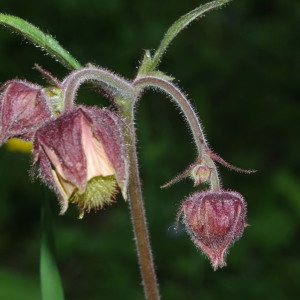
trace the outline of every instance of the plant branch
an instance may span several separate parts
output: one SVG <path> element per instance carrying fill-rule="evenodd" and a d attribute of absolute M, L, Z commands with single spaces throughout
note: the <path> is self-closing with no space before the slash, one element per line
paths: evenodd
<path fill-rule="evenodd" d="M 205 139 L 202 128 L 196 113 L 192 106 L 188 100 L 182 92 L 175 85 L 164 79 L 158 77 L 150 76 L 146 76 L 144 77 L 140 77 L 134 81 L 134 87 L 142 89 L 148 87 L 158 88 L 168 94 L 172 99 L 179 107 L 182 111 L 187 121 L 192 132 L 193 136 L 197 149 L 199 158 L 203 156 L 203 148 L 207 148 Z"/>
<path fill-rule="evenodd" d="M 172 83 L 162 78 L 157 77 L 153 76 L 146 76 L 144 77 L 138 77 L 134 82 L 134 86 L 139 90 L 149 87 L 158 88 L 167 93 L 178 106 L 182 110 L 183 114 L 187 121 L 192 132 L 194 141 L 196 145 L 197 149 L 198 155 L 197 161 L 202 162 L 200 161 L 205 160 L 212 170 L 211 179 L 210 181 L 211 189 L 215 190 L 219 190 L 221 188 L 221 184 L 216 166 L 214 162 L 208 153 L 210 153 L 209 149 L 207 145 L 201 124 L 194 109 L 188 100 L 180 90 Z M 171 183 L 178 181 L 175 178 L 174 182 L 172 179 Z"/>
<path fill-rule="evenodd" d="M 76 98 L 76 94 L 81 84 L 88 81 L 92 81 L 96 82 L 109 93 L 116 97 L 127 98 L 131 99 L 135 97 L 135 92 L 132 84 L 128 81 L 107 70 L 101 68 L 91 67 L 86 67 L 72 72 L 66 77 L 62 83 L 63 95 L 64 103 L 64 107 L 63 111 L 69 109 L 73 106 L 74 99 Z"/>
<path fill-rule="evenodd" d="M 130 174 L 128 191 L 129 193 L 129 200 L 131 216 L 138 256 L 141 274 L 143 279 L 143 283 L 145 294 L 147 300 L 158 300 L 160 299 L 152 255 L 147 226 L 145 211 L 142 196 L 140 177 L 139 173 L 136 146 L 136 136 L 134 122 L 134 109 L 135 99 L 126 99 L 117 99 L 120 106 L 120 113 L 125 120 L 126 125 L 123 127 L 125 142 L 128 146 L 128 156 L 130 167 Z"/>

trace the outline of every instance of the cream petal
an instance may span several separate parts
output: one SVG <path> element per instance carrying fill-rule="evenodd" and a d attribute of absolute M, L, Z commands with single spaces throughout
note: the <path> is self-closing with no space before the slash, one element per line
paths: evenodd
<path fill-rule="evenodd" d="M 109 176 L 115 174 L 115 170 L 107 155 L 106 154 L 104 149 L 102 145 L 94 136 L 91 130 L 91 127 L 86 123 L 83 118 L 82 133 L 82 143 L 87 163 L 87 182 L 94 177 L 101 176 Z"/>

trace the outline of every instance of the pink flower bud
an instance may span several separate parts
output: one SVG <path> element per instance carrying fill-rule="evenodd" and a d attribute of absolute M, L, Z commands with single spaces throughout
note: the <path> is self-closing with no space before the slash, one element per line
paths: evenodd
<path fill-rule="evenodd" d="M 52 116 L 51 111 L 47 104 L 47 98 L 42 87 L 22 80 L 12 80 L 5 83 L 1 88 L 2 92 L 0 96 L 0 114 L 1 122 L 0 145 L 12 137 L 18 137 L 25 140 L 31 140 L 36 130 Z"/>
<path fill-rule="evenodd" d="M 60 195 L 61 201 L 61 213 L 64 213 L 67 209 L 69 202 L 77 204 L 82 212 L 102 208 L 104 204 L 110 204 L 113 200 L 119 186 L 125 200 L 127 195 L 128 166 L 126 150 L 121 131 L 120 120 L 116 114 L 109 110 L 94 107 L 90 108 L 79 106 L 70 111 L 64 113 L 55 120 L 48 122 L 37 131 L 34 140 L 34 162 L 39 168 L 40 176 Z"/>
<path fill-rule="evenodd" d="M 208 167 L 207 165 L 203 165 L 197 164 L 190 172 L 190 176 L 194 181 L 194 186 L 196 186 L 202 183 L 207 182 L 210 180 L 211 176 L 212 168 Z"/>
<path fill-rule="evenodd" d="M 242 234 L 245 226 L 247 226 L 246 221 L 246 203 L 243 197 L 238 192 L 224 190 L 216 191 L 207 190 L 207 191 L 196 192 L 190 196 L 184 201 L 179 210 L 177 220 L 178 220 L 183 211 L 184 217 L 184 222 L 189 233 L 193 241 L 210 259 L 215 271 L 219 266 L 222 267 L 226 265 L 224 260 L 228 249 L 232 243 L 236 241 Z"/>

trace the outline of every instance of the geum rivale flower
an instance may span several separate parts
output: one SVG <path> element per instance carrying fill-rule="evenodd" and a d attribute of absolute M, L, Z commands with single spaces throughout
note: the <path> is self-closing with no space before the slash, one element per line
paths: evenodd
<path fill-rule="evenodd" d="M 18 137 L 25 140 L 32 140 L 36 130 L 48 120 L 53 117 L 53 115 L 49 106 L 49 98 L 47 94 L 47 90 L 38 85 L 22 80 L 15 79 L 6 82 L 0 89 L 1 90 L 0 99 L 0 118 L 1 122 L 0 145 L 4 143 L 9 139 L 13 137 Z"/>
<path fill-rule="evenodd" d="M 242 195 L 234 191 L 220 190 L 217 191 L 209 190 L 192 193 L 181 205 L 177 217 L 177 221 L 183 212 L 183 218 L 187 231 L 191 237 L 196 246 L 200 248 L 209 258 L 214 269 L 225 266 L 225 257 L 229 248 L 242 234 L 247 225 L 246 218 L 246 203 Z"/>
<path fill-rule="evenodd" d="M 78 106 L 71 110 L 64 113 L 56 119 L 47 123 L 37 131 L 34 140 L 34 165 L 36 165 L 39 171 L 39 175 L 49 186 L 53 188 L 60 197 L 61 202 L 61 215 L 68 209 L 68 203 L 73 203 L 77 204 L 81 212 L 100 209 L 106 204 L 112 203 L 119 187 L 126 200 L 128 176 L 128 165 L 126 151 L 126 147 L 123 140 L 121 128 L 122 123 L 118 115 L 110 110 L 93 107 L 88 108 L 83 106 Z"/>

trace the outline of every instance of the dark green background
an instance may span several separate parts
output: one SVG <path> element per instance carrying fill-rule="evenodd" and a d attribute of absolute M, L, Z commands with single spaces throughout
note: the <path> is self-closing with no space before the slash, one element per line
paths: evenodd
<path fill-rule="evenodd" d="M 162 298 L 167 300 L 254 299 L 298 299 L 300 290 L 300 246 L 299 235 L 300 211 L 299 96 L 300 1 L 269 0 L 232 1 L 226 8 L 211 12 L 180 34 L 172 44 L 161 65 L 161 70 L 176 77 L 178 85 L 184 89 L 199 113 L 211 147 L 225 159 L 239 167 L 257 169 L 254 175 L 239 174 L 220 167 L 224 188 L 236 190 L 243 194 L 248 202 L 248 221 L 250 225 L 245 231 L 243 238 L 234 245 L 227 258 L 228 266 L 214 273 L 208 261 L 195 247 L 183 231 L 174 232 L 173 227 L 177 209 L 182 199 L 193 191 L 192 182 L 185 180 L 166 190 L 160 190 L 160 186 L 186 167 L 195 157 L 195 150 L 187 127 L 176 109 L 165 97 L 149 90 L 139 104 L 137 117 L 139 158 L 149 227 Z M 0 11 L 24 18 L 52 35 L 82 63 L 91 62 L 115 71 L 130 79 L 134 77 L 144 49 L 155 49 L 167 28 L 179 17 L 205 1 L 143 0 L 79 0 L 25 1 L 1 0 Z M 76 210 L 72 209 L 64 216 L 59 216 L 56 196 L 49 192 L 53 205 L 58 260 L 67 299 L 126 299 L 135 300 L 144 299 L 127 205 L 120 197 L 116 204 L 102 211 L 88 215 L 82 220 L 76 219 Z M 30 158 L 25 154 L 8 152 L 3 146 L 0 150 L 0 300 L 40 299 L 39 274 L 40 210 L 46 189 L 37 181 L 33 183 L 29 180 Z M 2 27 L 0 31 L 0 82 L 17 77 L 43 84 L 42 78 L 32 67 L 37 62 L 60 78 L 66 76 L 67 70 L 21 38 Z M 86 87 L 79 92 L 79 101 L 89 103 L 110 104 Z"/>

